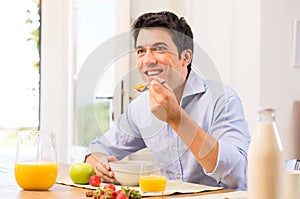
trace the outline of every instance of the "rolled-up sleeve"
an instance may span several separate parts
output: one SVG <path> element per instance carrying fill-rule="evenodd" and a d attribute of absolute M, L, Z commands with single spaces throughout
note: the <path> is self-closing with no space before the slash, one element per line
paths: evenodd
<path fill-rule="evenodd" d="M 91 141 L 88 147 L 87 155 L 92 153 L 99 152 L 103 153 L 107 155 L 114 155 L 119 160 L 130 154 L 139 150 L 145 148 L 145 144 L 142 138 L 136 133 L 133 125 L 130 121 L 130 107 L 125 114 L 121 115 L 116 124 L 105 133 L 96 137 L 95 139 Z"/>
<path fill-rule="evenodd" d="M 210 130 L 210 134 L 218 140 L 219 145 L 218 160 L 214 171 L 210 173 L 206 172 L 206 175 L 210 176 L 216 179 L 220 184 L 224 184 L 225 187 L 229 187 L 235 189 L 239 189 L 243 190 L 247 189 L 247 153 L 250 141 L 250 136 L 247 123 L 245 120 L 242 105 L 240 99 L 236 95 L 232 95 L 220 101 L 215 110 L 216 113 L 213 122 L 212 127 Z"/>

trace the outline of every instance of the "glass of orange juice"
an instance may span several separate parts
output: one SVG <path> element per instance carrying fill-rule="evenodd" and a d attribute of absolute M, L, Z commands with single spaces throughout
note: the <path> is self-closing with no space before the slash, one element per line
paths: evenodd
<path fill-rule="evenodd" d="M 156 172 L 153 171 L 151 172 L 143 170 L 143 166 L 141 166 L 141 170 L 139 182 L 140 188 L 143 193 L 161 193 L 162 196 L 164 191 L 165 191 L 166 187 L 167 180 L 166 179 L 166 174 L 165 169 L 160 169 L 160 171 Z"/>
<path fill-rule="evenodd" d="M 47 190 L 53 186 L 56 180 L 58 169 L 56 154 L 55 137 L 54 132 L 36 131 L 19 131 L 17 139 L 17 148 L 15 166 L 15 179 L 19 186 L 25 190 Z"/>

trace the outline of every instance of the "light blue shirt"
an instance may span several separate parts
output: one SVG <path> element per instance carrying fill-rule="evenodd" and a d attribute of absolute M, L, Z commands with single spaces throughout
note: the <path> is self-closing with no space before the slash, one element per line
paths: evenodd
<path fill-rule="evenodd" d="M 213 172 L 209 173 L 205 171 L 189 150 L 185 143 L 178 137 L 176 132 L 166 123 L 159 120 L 151 113 L 148 98 L 149 93 L 145 92 L 136 99 L 130 103 L 125 113 L 121 116 L 113 127 L 103 135 L 101 135 L 91 142 L 89 146 L 89 153 L 97 152 L 101 152 L 109 155 L 113 155 L 120 159 L 147 146 L 153 152 L 158 164 L 166 167 L 167 175 L 168 179 L 176 180 L 214 186 L 219 186 L 230 189 L 239 189 L 243 190 L 247 189 L 247 154 L 250 138 L 247 122 L 245 121 L 242 104 L 237 94 L 228 86 L 216 82 L 204 80 L 192 70 L 187 80 L 180 105 L 197 124 L 209 134 L 218 140 L 219 144 L 219 150 L 217 164 Z"/>

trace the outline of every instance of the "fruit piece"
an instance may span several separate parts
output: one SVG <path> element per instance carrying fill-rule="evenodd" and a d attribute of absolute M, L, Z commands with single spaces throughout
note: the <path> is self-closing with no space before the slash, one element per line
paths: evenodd
<path fill-rule="evenodd" d="M 137 190 L 131 189 L 128 187 L 121 187 L 121 193 L 123 193 L 127 198 L 132 199 L 141 199 L 141 195 L 139 191 Z M 119 196 L 122 197 L 117 199 L 122 199 L 124 198 L 121 198 L 125 196 Z"/>
<path fill-rule="evenodd" d="M 85 163 L 79 162 L 77 163 L 73 163 L 70 168 L 69 173 L 71 180 L 76 184 L 87 184 L 89 183 L 89 179 L 93 174 L 94 176 L 94 169 L 92 165 L 88 163 Z"/>
<path fill-rule="evenodd" d="M 129 198 L 132 199 L 141 199 L 141 195 L 139 191 L 135 190 L 130 190 L 130 194 Z"/>
<path fill-rule="evenodd" d="M 120 192 L 116 197 L 116 199 L 128 199 L 128 196 L 122 192 Z"/>
<path fill-rule="evenodd" d="M 88 191 L 85 193 L 86 197 L 93 197 L 94 194 L 93 191 L 89 190 L 91 191 Z"/>
<path fill-rule="evenodd" d="M 102 191 L 99 187 L 98 189 L 94 191 L 94 199 L 100 199 L 100 198 L 102 195 Z"/>
<path fill-rule="evenodd" d="M 109 189 L 113 191 L 113 193 L 116 189 L 114 185 L 112 184 L 108 184 L 104 186 L 103 189 Z"/>
<path fill-rule="evenodd" d="M 122 185 L 121 189 L 123 194 L 124 193 L 128 198 L 130 195 L 130 193 L 131 191 L 129 187 L 123 187 Z"/>
<path fill-rule="evenodd" d="M 131 187 L 124 187 L 122 186 L 120 190 L 116 190 L 116 188 L 114 184 L 105 184 L 101 190 L 99 186 L 98 189 L 94 190 L 94 191 L 93 195 L 94 199 L 141 199 L 141 194 L 138 190 L 132 189 L 129 188 Z"/>
<path fill-rule="evenodd" d="M 96 187 L 100 186 L 101 180 L 102 179 L 98 176 L 94 175 L 90 177 L 89 180 L 89 184 Z"/>
<path fill-rule="evenodd" d="M 103 195 L 105 199 L 115 199 L 117 194 L 116 193 L 112 188 L 113 187 L 107 187 L 102 190 L 104 191 Z"/>

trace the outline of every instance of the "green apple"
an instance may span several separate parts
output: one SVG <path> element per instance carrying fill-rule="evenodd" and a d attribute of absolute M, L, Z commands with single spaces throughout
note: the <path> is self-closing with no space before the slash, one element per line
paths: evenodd
<path fill-rule="evenodd" d="M 89 182 L 89 178 L 95 173 L 94 170 L 93 166 L 90 164 L 89 163 L 77 162 L 78 163 L 73 163 L 70 168 L 69 172 L 71 180 L 76 184 L 88 184 Z"/>

